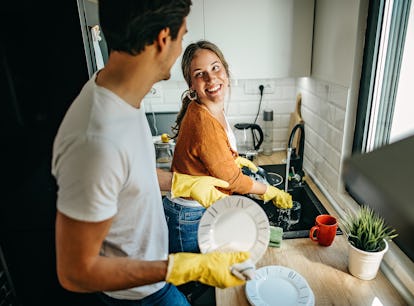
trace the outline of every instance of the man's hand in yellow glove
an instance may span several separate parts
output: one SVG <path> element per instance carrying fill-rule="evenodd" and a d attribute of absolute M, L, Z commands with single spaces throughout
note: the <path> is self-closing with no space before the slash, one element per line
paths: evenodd
<path fill-rule="evenodd" d="M 222 288 L 243 285 L 245 282 L 231 273 L 232 269 L 237 268 L 238 264 L 248 261 L 250 254 L 249 252 L 230 252 L 226 253 L 222 252 L 213 252 L 205 254 L 185 253 L 169 254 L 168 268 L 166 277 L 166 281 L 176 286 L 192 281 L 197 281 L 212 286 Z M 254 264 L 252 268 L 254 271 Z"/>
<path fill-rule="evenodd" d="M 270 200 L 272 200 L 273 204 L 277 207 L 283 209 L 289 209 L 293 207 L 292 197 L 290 194 L 275 187 L 270 185 L 268 185 L 265 194 L 264 194 L 260 196 L 259 197 L 266 202 Z"/>
<path fill-rule="evenodd" d="M 216 186 L 225 188 L 229 186 L 228 182 L 209 176 L 193 176 L 174 172 L 173 174 L 171 192 L 172 198 L 181 197 L 190 197 L 197 201 L 206 208 L 212 205 L 214 202 L 227 196 L 227 194 L 224 194 L 214 187 Z"/>
<path fill-rule="evenodd" d="M 238 156 L 235 160 L 235 162 L 239 168 L 247 167 L 252 171 L 256 173 L 258 170 L 257 166 L 251 161 L 247 159 L 240 156 Z"/>

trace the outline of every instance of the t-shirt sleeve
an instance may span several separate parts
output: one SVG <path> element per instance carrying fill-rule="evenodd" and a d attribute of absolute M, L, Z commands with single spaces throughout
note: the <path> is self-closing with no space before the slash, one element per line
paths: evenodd
<path fill-rule="evenodd" d="M 125 180 L 127 173 L 126 161 L 122 159 L 122 155 L 117 150 L 111 143 L 101 138 L 95 137 L 84 137 L 86 138 L 68 141 L 55 151 L 59 152 L 54 159 L 53 168 L 53 172 L 55 176 L 59 187 L 58 192 L 57 209 L 62 213 L 77 220 L 95 222 L 102 221 L 114 216 L 117 211 L 117 198 Z"/>

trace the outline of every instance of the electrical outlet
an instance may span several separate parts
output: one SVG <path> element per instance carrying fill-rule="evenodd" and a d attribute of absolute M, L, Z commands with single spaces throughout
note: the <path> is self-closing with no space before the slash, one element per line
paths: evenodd
<path fill-rule="evenodd" d="M 270 94 L 274 93 L 275 89 L 275 82 L 273 81 L 264 81 L 256 80 L 252 80 L 250 81 L 246 81 L 245 83 L 244 92 L 245 94 L 249 94 L 260 95 L 259 85 L 263 85 L 264 87 L 263 94 Z"/>

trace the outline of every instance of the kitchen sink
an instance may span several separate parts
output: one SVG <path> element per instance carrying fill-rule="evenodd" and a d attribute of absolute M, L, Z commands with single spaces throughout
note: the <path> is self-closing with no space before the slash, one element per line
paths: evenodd
<path fill-rule="evenodd" d="M 261 200 L 253 199 L 255 201 L 262 207 L 268 216 L 270 225 L 275 226 L 279 226 L 284 228 L 283 239 L 300 238 L 304 238 L 309 237 L 310 228 L 315 225 L 315 217 L 321 214 L 329 214 L 328 212 L 305 181 L 304 183 L 289 184 L 288 192 L 292 195 L 293 202 L 299 202 L 301 207 L 300 212 L 299 222 L 295 224 L 286 224 L 286 222 L 280 222 L 280 212 L 271 202 L 265 203 Z M 279 164 L 277 165 L 261 165 L 260 167 L 264 169 L 268 173 L 274 173 L 278 174 L 283 178 L 283 182 L 275 187 L 284 190 L 285 173 L 286 165 L 284 164 Z M 341 235 L 342 233 L 341 229 L 338 226 L 337 235 Z"/>

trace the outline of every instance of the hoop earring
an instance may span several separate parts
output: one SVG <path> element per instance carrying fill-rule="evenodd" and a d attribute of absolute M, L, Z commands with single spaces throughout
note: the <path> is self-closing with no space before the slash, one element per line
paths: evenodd
<path fill-rule="evenodd" d="M 197 93 L 195 90 L 190 89 L 188 90 L 187 91 L 186 96 L 189 100 L 193 101 L 197 99 L 198 98 Z"/>

